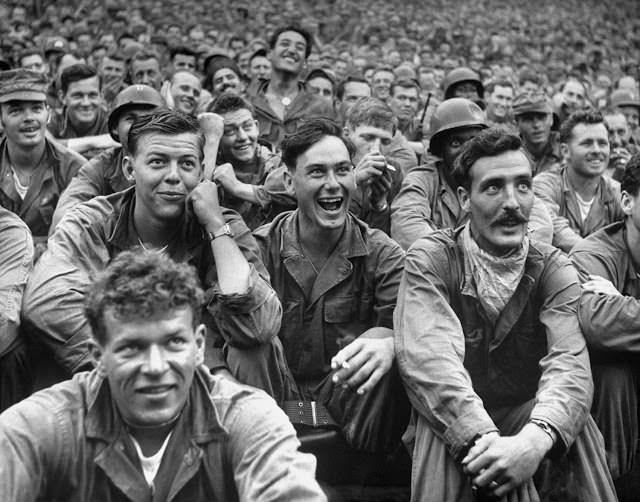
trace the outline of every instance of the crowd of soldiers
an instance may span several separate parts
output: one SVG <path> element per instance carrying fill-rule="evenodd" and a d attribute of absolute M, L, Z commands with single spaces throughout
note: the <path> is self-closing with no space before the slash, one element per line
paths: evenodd
<path fill-rule="evenodd" d="M 544 2 L 525 6 L 502 0 L 470 2 L 326 1 L 212 2 L 151 0 L 2 4 L 0 25 L 0 501 L 242 500 L 633 501 L 638 482 L 638 371 L 635 357 L 640 344 L 640 29 L 634 2 Z"/>

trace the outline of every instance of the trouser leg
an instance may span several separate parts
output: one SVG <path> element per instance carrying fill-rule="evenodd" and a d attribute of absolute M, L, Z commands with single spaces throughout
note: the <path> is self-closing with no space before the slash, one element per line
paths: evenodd
<path fill-rule="evenodd" d="M 239 348 L 226 345 L 224 350 L 228 368 L 231 373 L 238 381 L 264 390 L 280 404 L 285 400 L 298 398 L 298 394 L 295 381 L 285 359 L 282 345 L 279 337 L 275 337 L 268 343 L 249 348 Z"/>
<path fill-rule="evenodd" d="M 410 407 L 406 394 L 400 380 L 395 363 L 390 370 L 383 376 L 376 386 L 364 395 L 358 395 L 354 389 L 335 386 L 331 380 L 331 375 L 327 376 L 318 390 L 317 399 L 325 405 L 333 418 L 341 425 L 348 444 L 353 448 L 360 451 L 374 453 L 389 452 L 398 445 L 408 422 Z"/>
<path fill-rule="evenodd" d="M 591 413 L 604 438 L 607 461 L 612 477 L 616 479 L 630 471 L 633 465 L 638 438 L 638 405 L 637 388 L 634 371 L 631 365 L 623 362 L 593 362 L 592 367 L 594 386 L 594 397 Z"/>

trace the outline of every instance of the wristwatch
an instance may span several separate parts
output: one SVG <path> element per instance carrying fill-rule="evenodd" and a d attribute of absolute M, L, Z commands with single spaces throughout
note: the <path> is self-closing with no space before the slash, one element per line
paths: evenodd
<path fill-rule="evenodd" d="M 555 443 L 557 438 L 557 434 L 553 429 L 546 421 L 538 419 L 530 419 L 529 422 L 537 426 L 551 438 L 553 443 Z"/>
<path fill-rule="evenodd" d="M 227 223 L 226 223 L 218 230 L 212 233 L 211 232 L 207 232 L 208 239 L 211 241 L 223 236 L 228 236 L 234 239 L 234 235 L 229 224 Z"/>

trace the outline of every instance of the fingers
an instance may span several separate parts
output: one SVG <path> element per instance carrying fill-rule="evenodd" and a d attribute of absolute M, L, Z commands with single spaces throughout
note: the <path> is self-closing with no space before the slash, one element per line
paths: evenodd
<path fill-rule="evenodd" d="M 348 361 L 358 353 L 362 349 L 363 343 L 361 339 L 356 339 L 351 343 L 338 352 L 331 360 L 331 366 L 332 370 L 337 370 L 341 368 L 348 368 L 349 366 Z"/>
<path fill-rule="evenodd" d="M 493 431 L 485 434 L 478 438 L 473 446 L 462 461 L 463 467 L 465 467 L 472 462 L 488 449 L 491 444 L 492 444 L 496 437 L 499 437 L 497 432 Z"/>
<path fill-rule="evenodd" d="M 384 375 L 386 372 L 382 368 L 378 367 L 370 375 L 368 379 L 356 390 L 359 395 L 363 395 L 373 389 Z"/>

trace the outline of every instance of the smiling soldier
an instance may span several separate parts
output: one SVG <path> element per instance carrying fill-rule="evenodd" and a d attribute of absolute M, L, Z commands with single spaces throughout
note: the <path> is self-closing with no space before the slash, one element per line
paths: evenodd
<path fill-rule="evenodd" d="M 296 424 L 302 420 L 306 426 L 316 427 L 335 422 L 343 431 L 350 446 L 360 451 L 381 453 L 398 443 L 406 408 L 402 406 L 405 400 L 394 366 L 392 317 L 404 256 L 399 246 L 381 231 L 370 228 L 348 211 L 350 200 L 356 189 L 354 168 L 351 161 L 356 149 L 339 126 L 330 120 L 318 118 L 309 120 L 283 142 L 283 159 L 287 167 L 285 184 L 298 203 L 298 209 L 280 215 L 254 232 L 274 288 L 284 305 L 283 321 L 278 336 L 268 342 L 245 348 L 228 348 L 227 359 L 231 372 L 241 381 L 264 389 L 282 405 Z"/>
<path fill-rule="evenodd" d="M 6 136 L 0 144 L 0 205 L 17 214 L 29 227 L 34 237 L 37 257 L 45 247 L 54 211 L 60 195 L 81 166 L 86 160 L 78 154 L 69 150 L 56 142 L 46 139 L 45 134 L 49 111 L 46 102 L 47 79 L 42 74 L 27 70 L 11 70 L 0 73 L 0 120 Z"/>
<path fill-rule="evenodd" d="M 185 264 L 177 264 L 160 252 L 123 251 L 88 288 L 85 311 L 92 329 L 91 351 L 97 363 L 95 371 L 76 374 L 73 379 L 35 394 L 0 415 L 0 500 L 9 501 L 63 500 L 71 502 L 140 500 L 178 502 L 209 500 L 238 501 L 326 501 L 314 477 L 315 459 L 297 451 L 299 444 L 291 424 L 269 396 L 224 377 L 211 375 L 203 364 L 206 328 L 199 320 L 205 297 L 194 269 Z"/>
<path fill-rule="evenodd" d="M 493 500 L 523 502 L 542 500 L 617 500 L 605 460 L 602 438 L 589 413 L 593 393 L 589 357 L 577 316 L 580 287 L 575 269 L 559 250 L 529 238 L 526 225 L 534 202 L 531 166 L 518 137 L 490 128 L 466 143 L 456 161 L 455 173 L 461 207 L 470 214 L 468 223 L 456 229 L 439 230 L 417 241 L 408 252 L 393 323 L 399 369 L 414 410 L 405 439 L 413 450 L 412 501 L 472 502 L 483 494 Z"/>
<path fill-rule="evenodd" d="M 535 193 L 546 205 L 553 219 L 553 245 L 568 253 L 578 243 L 595 231 L 623 218 L 623 214 L 620 204 L 620 184 L 603 175 L 608 166 L 610 153 L 608 130 L 601 114 L 592 112 L 576 112 L 568 117 L 562 125 L 560 133 L 561 149 L 567 161 L 560 171 L 546 171 L 536 176 L 534 185 Z"/>
<path fill-rule="evenodd" d="M 276 334 L 280 324 L 281 306 L 268 281 L 268 275 L 259 257 L 259 251 L 248 229 L 236 212 L 219 207 L 215 182 L 203 179 L 203 157 L 204 137 L 195 118 L 176 111 L 159 109 L 135 119 L 128 133 L 128 154 L 124 159 L 124 172 L 135 186 L 109 196 L 101 196 L 77 205 L 63 217 L 49 241 L 49 249 L 32 275 L 27 286 L 24 316 L 38 338 L 53 351 L 56 360 L 70 374 L 93 366 L 88 348 L 91 330 L 81 307 L 92 274 L 103 269 L 116 253 L 136 247 L 159 250 L 179 261 L 188 262 L 196 268 L 208 294 L 205 322 L 211 331 L 206 338 L 208 349 L 220 334 L 232 344 L 247 344 L 257 337 L 266 342 Z M 209 350 L 207 364 L 215 366 L 215 351 Z"/>

